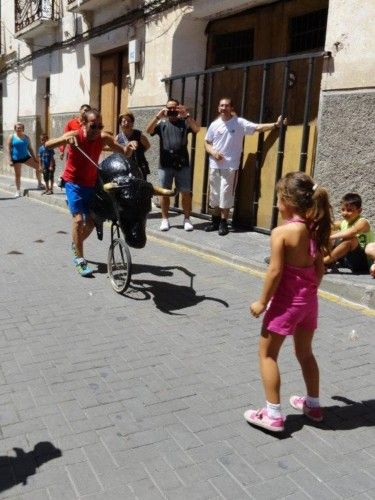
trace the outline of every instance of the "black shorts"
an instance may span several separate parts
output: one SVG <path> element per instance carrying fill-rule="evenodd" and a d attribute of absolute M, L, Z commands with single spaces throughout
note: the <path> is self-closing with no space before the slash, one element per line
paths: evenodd
<path fill-rule="evenodd" d="M 18 163 L 24 163 L 32 157 L 30 155 L 24 158 L 20 159 L 18 159 L 16 160 L 12 158 L 12 162 L 13 164 Z"/>
<path fill-rule="evenodd" d="M 55 169 L 54 167 L 51 171 L 48 166 L 47 168 L 43 168 L 43 177 L 45 182 L 50 181 L 48 180 L 53 180 L 54 176 Z"/>
<path fill-rule="evenodd" d="M 369 263 L 366 255 L 364 249 L 358 245 L 356 249 L 348 253 L 342 260 L 344 265 L 352 270 L 352 272 L 369 272 Z"/>

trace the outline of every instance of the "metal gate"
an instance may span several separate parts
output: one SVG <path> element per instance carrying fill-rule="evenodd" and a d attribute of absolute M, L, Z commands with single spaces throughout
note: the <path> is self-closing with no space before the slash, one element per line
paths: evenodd
<path fill-rule="evenodd" d="M 219 97 L 227 96 L 233 98 L 233 92 L 237 94 L 240 104 L 237 110 L 238 114 L 258 123 L 274 122 L 279 114 L 288 118 L 288 125 L 273 131 L 245 136 L 233 217 L 233 225 L 268 233 L 278 222 L 275 187 L 277 182 L 286 172 L 300 170 L 311 174 L 313 170 L 316 136 L 316 125 L 319 102 L 320 84 L 324 58 L 331 57 L 329 52 L 315 52 L 213 68 L 199 72 L 175 75 L 162 79 L 168 85 L 168 95 L 177 99 L 189 106 L 195 119 L 201 121 L 202 127 L 198 135 L 193 135 L 189 143 L 192 172 L 193 214 L 208 214 L 208 158 L 204 148 L 204 139 L 207 127 L 215 117 Z M 176 197 L 175 209 L 179 210 L 179 201 Z"/>

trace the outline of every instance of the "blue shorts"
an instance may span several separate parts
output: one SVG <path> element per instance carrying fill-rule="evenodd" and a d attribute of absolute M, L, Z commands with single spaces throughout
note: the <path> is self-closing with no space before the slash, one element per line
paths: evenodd
<path fill-rule="evenodd" d="M 191 192 L 191 167 L 184 167 L 180 169 L 164 168 L 159 168 L 159 178 L 161 187 L 167 189 L 172 189 L 173 181 L 174 180 L 176 188 L 179 192 Z"/>
<path fill-rule="evenodd" d="M 95 194 L 95 188 L 87 187 L 83 187 L 76 184 L 70 182 L 66 182 L 64 187 L 65 187 L 67 202 L 70 211 L 72 215 L 81 214 L 88 215 L 90 211 L 90 204 Z"/>

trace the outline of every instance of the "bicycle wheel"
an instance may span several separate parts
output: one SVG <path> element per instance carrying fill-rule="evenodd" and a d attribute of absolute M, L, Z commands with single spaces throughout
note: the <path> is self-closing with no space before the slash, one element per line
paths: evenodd
<path fill-rule="evenodd" d="M 122 238 L 115 238 L 111 244 L 108 251 L 108 260 L 107 258 L 108 272 L 112 287 L 117 293 L 124 293 L 128 287 L 130 282 L 132 265 L 131 256 L 128 246 Z"/>

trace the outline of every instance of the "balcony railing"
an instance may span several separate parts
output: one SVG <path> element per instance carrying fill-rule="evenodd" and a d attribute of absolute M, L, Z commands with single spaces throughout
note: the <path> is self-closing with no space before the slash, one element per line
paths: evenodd
<path fill-rule="evenodd" d="M 61 18 L 60 0 L 15 0 L 15 33 L 20 34 L 42 24 L 47 24 L 51 23 L 53 24 Z"/>

